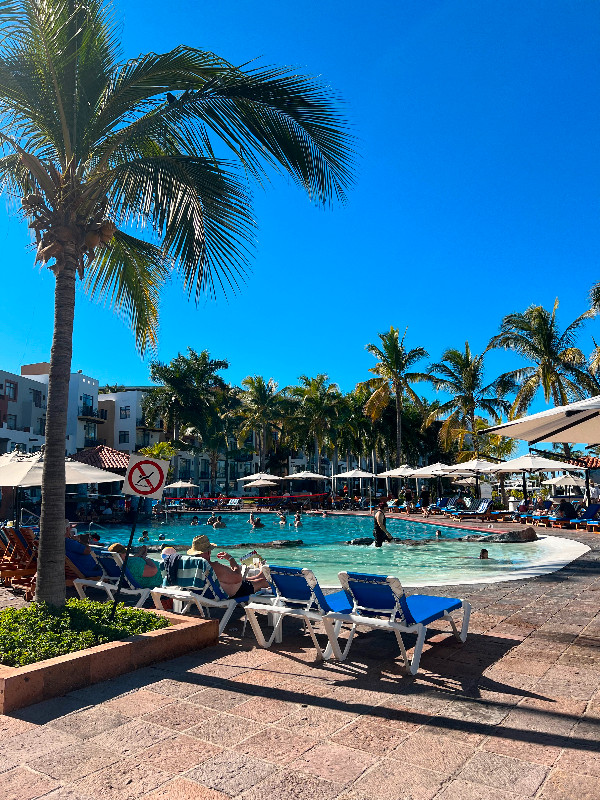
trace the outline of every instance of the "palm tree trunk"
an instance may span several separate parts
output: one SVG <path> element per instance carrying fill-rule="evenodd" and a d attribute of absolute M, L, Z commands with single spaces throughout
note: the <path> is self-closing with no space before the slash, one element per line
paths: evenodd
<path fill-rule="evenodd" d="M 505 475 L 502 473 L 500 473 L 499 480 L 499 484 L 502 506 L 503 510 L 508 508 L 508 501 L 506 493 L 505 484 Z"/>
<path fill-rule="evenodd" d="M 224 467 L 225 475 L 225 496 L 229 498 L 229 447 L 227 439 L 227 436 L 225 436 L 225 469 Z"/>
<path fill-rule="evenodd" d="M 315 462 L 314 467 L 314 471 L 318 473 L 319 469 L 320 455 L 320 451 L 318 439 L 316 435 L 314 438 L 314 460 Z"/>
<path fill-rule="evenodd" d="M 40 521 L 40 535 L 35 600 L 60 607 L 64 605 L 66 597 L 65 582 L 65 449 L 70 372 L 71 368 L 73 327 L 75 304 L 76 252 L 74 243 L 66 243 L 64 251 L 65 264 L 56 277 L 53 339 L 50 361 L 42 484 L 42 501 Z"/>
<path fill-rule="evenodd" d="M 479 458 L 479 441 L 476 433 L 475 426 L 475 415 L 473 410 L 470 415 L 471 430 L 472 444 L 475 459 Z"/>
<path fill-rule="evenodd" d="M 397 426 L 396 435 L 396 467 L 400 467 L 401 463 L 401 448 L 402 426 L 401 412 L 402 408 L 401 403 L 401 389 L 399 385 L 395 385 Z"/>
<path fill-rule="evenodd" d="M 263 472 L 265 471 L 266 461 L 266 443 L 267 439 L 266 428 L 267 427 L 263 426 L 260 436 L 262 441 L 261 442 L 260 454 L 259 459 L 260 467 L 260 471 Z"/>

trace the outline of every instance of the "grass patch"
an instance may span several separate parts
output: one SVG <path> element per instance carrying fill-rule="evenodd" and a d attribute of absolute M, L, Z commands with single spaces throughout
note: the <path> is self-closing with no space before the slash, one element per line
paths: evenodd
<path fill-rule="evenodd" d="M 167 620 L 149 612 L 118 604 L 113 622 L 108 620 L 112 604 L 88 600 L 70 599 L 62 609 L 57 609 L 45 604 L 33 604 L 21 609 L 7 608 L 0 611 L 0 664 L 16 667 L 34 663 L 108 642 L 125 639 L 130 636 L 168 627 Z"/>

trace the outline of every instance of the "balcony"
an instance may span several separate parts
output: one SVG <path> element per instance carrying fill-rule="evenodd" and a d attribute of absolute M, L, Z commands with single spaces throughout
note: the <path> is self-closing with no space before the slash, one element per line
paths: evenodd
<path fill-rule="evenodd" d="M 106 444 L 106 439 L 101 439 L 90 437 L 84 437 L 84 447 L 86 448 L 90 447 L 94 447 Z"/>
<path fill-rule="evenodd" d="M 107 409 L 95 409 L 91 406 L 82 405 L 78 407 L 78 418 L 84 420 L 92 420 L 96 422 L 103 423 L 107 418 Z"/>
<path fill-rule="evenodd" d="M 179 474 L 179 480 L 186 481 L 190 481 L 191 477 L 191 472 L 189 471 L 180 471 Z"/>
<path fill-rule="evenodd" d="M 163 428 L 162 425 L 155 421 L 152 423 L 147 422 L 143 417 L 136 419 L 136 428 L 154 431 L 162 432 Z"/>

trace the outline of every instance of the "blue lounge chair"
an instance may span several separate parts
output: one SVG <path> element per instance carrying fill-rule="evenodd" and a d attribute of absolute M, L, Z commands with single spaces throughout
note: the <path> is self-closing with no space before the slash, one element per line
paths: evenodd
<path fill-rule="evenodd" d="M 92 551 L 91 556 L 96 562 L 102 574 L 98 579 L 88 578 L 77 578 L 72 582 L 80 599 L 86 599 L 85 587 L 93 588 L 104 592 L 111 603 L 114 599 L 123 563 L 119 553 L 107 551 Z M 150 595 L 150 588 L 140 586 L 131 573 L 126 569 L 124 575 L 124 579 L 121 589 L 121 594 L 134 596 L 139 595 L 139 599 L 134 606 L 138 608 L 142 607 Z"/>
<path fill-rule="evenodd" d="M 480 499 L 472 508 L 465 510 L 460 510 L 452 512 L 452 517 L 456 519 L 467 519 L 479 517 L 483 518 L 488 515 L 492 503 L 492 499 Z"/>
<path fill-rule="evenodd" d="M 166 585 L 166 562 L 161 563 L 161 569 L 165 574 L 164 586 L 149 590 L 156 609 L 165 610 L 161 598 L 166 597 L 173 601 L 173 612 L 187 614 L 194 605 L 202 617 L 210 617 L 210 609 L 219 609 L 225 611 L 219 623 L 219 635 L 222 634 L 237 605 L 247 603 L 250 596 L 242 596 L 231 598 L 224 592 L 210 563 L 201 557 L 189 556 L 179 556 L 177 563 L 176 583 L 172 585 Z"/>
<path fill-rule="evenodd" d="M 274 595 L 266 596 L 255 595 L 246 607 L 246 614 L 260 647 L 268 648 L 275 642 L 279 643 L 282 639 L 282 625 L 284 617 L 289 616 L 299 618 L 303 620 L 315 646 L 318 659 L 329 658 L 332 652 L 332 642 L 338 640 L 334 630 L 334 622 L 327 624 L 328 615 L 336 613 L 349 613 L 353 606 L 343 590 L 325 596 L 312 570 L 274 565 L 263 566 L 263 573 L 271 585 Z M 324 622 L 329 641 L 328 645 L 324 651 L 317 640 L 312 622 Z M 269 639 L 265 638 L 257 618 L 258 613 L 265 613 L 269 616 L 274 629 Z"/>
<path fill-rule="evenodd" d="M 464 643 L 467 636 L 471 607 L 467 601 L 455 598 L 421 595 L 406 596 L 398 578 L 351 572 L 340 572 L 339 578 L 344 591 L 352 601 L 351 613 L 332 613 L 323 618 L 329 636 L 332 654 L 337 660 L 346 660 L 358 625 L 395 632 L 407 672 L 417 674 L 428 625 L 432 622 L 441 619 L 448 620 L 457 639 Z M 412 658 L 408 658 L 402 637 L 403 633 L 416 633 L 417 639 Z M 342 652 L 337 637 L 344 622 L 351 625 L 350 635 Z M 460 631 L 450 613 L 461 608 L 463 612 L 462 625 Z"/>
<path fill-rule="evenodd" d="M 600 509 L 600 504 L 594 503 L 585 509 L 585 510 L 580 516 L 573 520 L 575 524 L 576 529 L 581 526 L 587 529 L 588 523 L 592 523 L 596 521 L 596 517 Z"/>

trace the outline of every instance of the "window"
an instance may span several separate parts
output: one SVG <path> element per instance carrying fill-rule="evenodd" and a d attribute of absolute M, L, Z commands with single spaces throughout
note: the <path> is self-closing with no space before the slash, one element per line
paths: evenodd
<path fill-rule="evenodd" d="M 31 390 L 33 403 L 36 408 L 41 408 L 42 404 L 42 392 L 39 390 Z"/>
<path fill-rule="evenodd" d="M 122 444 L 129 443 L 129 431 L 119 431 L 119 444 Z"/>
<path fill-rule="evenodd" d="M 17 428 L 17 417 L 18 416 L 9 414 L 6 418 L 7 426 L 8 430 L 16 430 Z"/>
<path fill-rule="evenodd" d="M 83 394 L 82 399 L 84 412 L 85 414 L 86 409 L 89 410 L 93 409 L 93 396 L 87 394 Z"/>
<path fill-rule="evenodd" d="M 96 438 L 97 432 L 97 427 L 96 423 L 92 422 L 86 422 L 84 425 L 84 434 L 86 438 Z"/>
<path fill-rule="evenodd" d="M 142 437 L 142 445 L 143 447 L 147 447 L 153 444 L 152 439 L 152 435 L 149 431 L 144 431 Z"/>
<path fill-rule="evenodd" d="M 6 383 L 5 392 L 7 399 L 15 401 L 17 398 L 18 384 L 12 381 L 7 380 Z"/>
<path fill-rule="evenodd" d="M 36 429 L 34 432 L 35 434 L 44 436 L 45 434 L 45 430 L 46 418 L 45 416 L 38 419 L 37 431 Z"/>
<path fill-rule="evenodd" d="M 120 409 L 120 419 L 129 419 L 130 417 L 130 406 L 121 406 Z"/>

